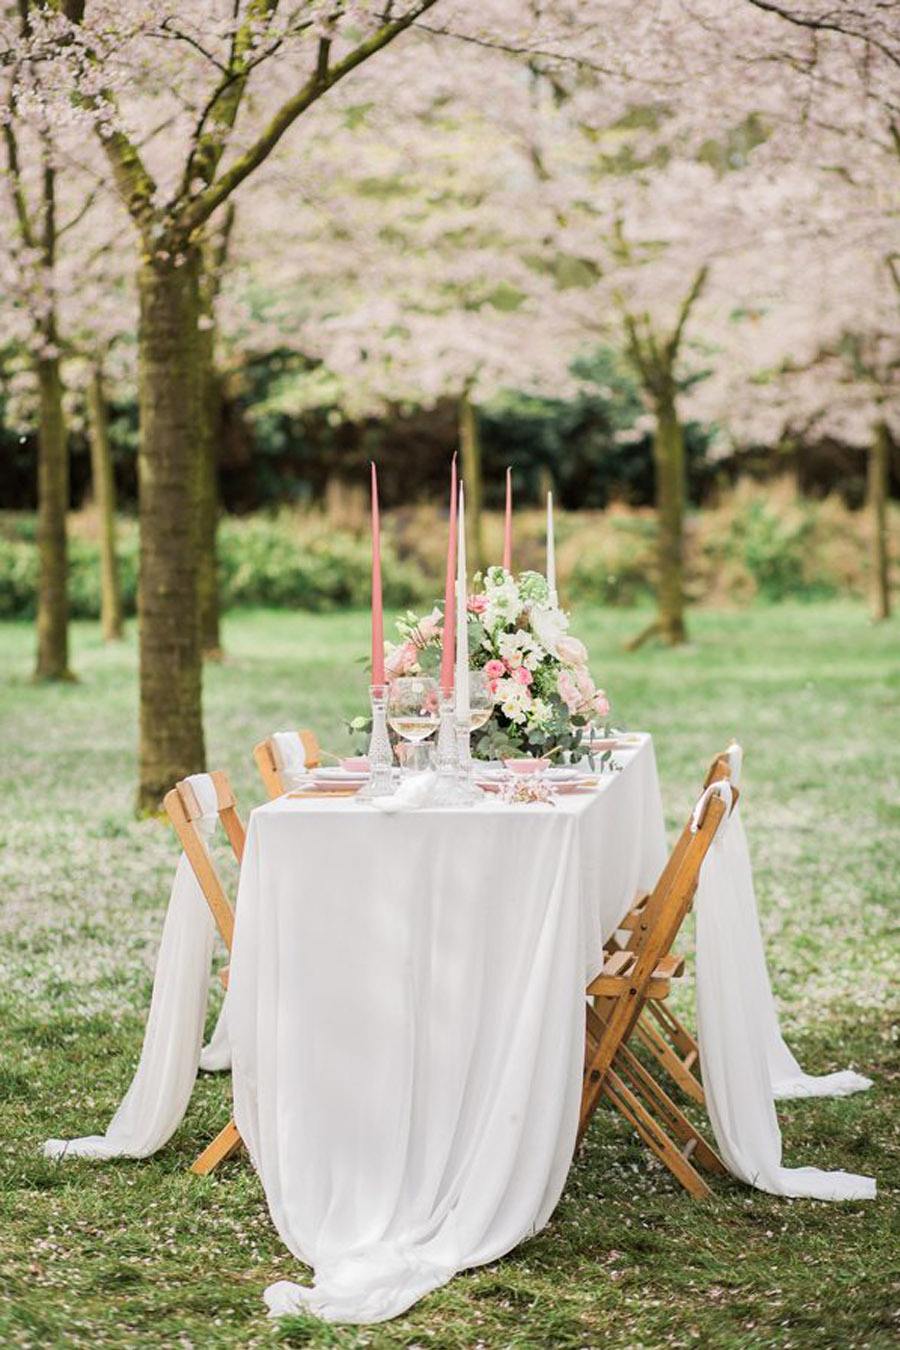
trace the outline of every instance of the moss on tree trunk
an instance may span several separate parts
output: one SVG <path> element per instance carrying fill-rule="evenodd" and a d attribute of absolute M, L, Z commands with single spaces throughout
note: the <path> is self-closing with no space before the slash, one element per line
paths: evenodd
<path fill-rule="evenodd" d="M 156 810 L 166 790 L 186 775 L 205 769 L 202 715 L 202 669 L 197 600 L 197 515 L 201 387 L 198 349 L 199 259 L 192 251 L 178 267 L 173 259 L 144 261 L 140 269 L 139 475 L 141 558 L 138 600 L 140 635 L 140 754 L 138 804 L 140 810 Z"/>
<path fill-rule="evenodd" d="M 123 632 L 123 618 L 119 570 L 117 557 L 115 516 L 116 504 L 112 458 L 109 439 L 107 409 L 103 372 L 99 363 L 92 367 L 87 393 L 93 492 L 98 515 L 101 575 L 101 625 L 104 641 L 120 640 Z"/>
<path fill-rule="evenodd" d="M 872 537 L 872 593 L 873 617 L 877 622 L 887 619 L 891 612 L 887 516 L 890 438 L 886 424 L 881 420 L 875 428 L 868 460 L 868 500 Z"/>
<path fill-rule="evenodd" d="M 68 680 L 72 678 L 69 668 L 68 635 L 67 561 L 66 517 L 69 489 L 68 445 L 62 402 L 63 389 L 58 357 L 46 357 L 38 360 L 36 367 L 39 390 L 38 473 L 38 514 L 37 533 L 39 564 L 37 618 L 37 651 L 35 678 L 41 680 Z"/>
<path fill-rule="evenodd" d="M 483 571 L 485 566 L 485 552 L 483 534 L 483 493 L 482 460 L 477 408 L 466 391 L 460 399 L 459 412 L 459 425 L 462 471 L 465 487 L 467 550 L 470 574 L 476 571 Z"/>
<path fill-rule="evenodd" d="M 657 404 L 654 440 L 655 488 L 658 536 L 657 549 L 657 581 L 658 631 L 663 641 L 670 645 L 678 645 L 685 642 L 683 538 L 685 491 L 685 456 L 683 432 L 678 419 L 674 397 L 661 399 Z"/>

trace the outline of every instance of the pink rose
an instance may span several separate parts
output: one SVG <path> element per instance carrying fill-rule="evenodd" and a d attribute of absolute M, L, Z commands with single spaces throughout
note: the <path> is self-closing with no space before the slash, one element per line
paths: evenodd
<path fill-rule="evenodd" d="M 598 690 L 593 701 L 594 710 L 600 717 L 606 717 L 610 711 L 610 704 L 604 690 Z"/>
<path fill-rule="evenodd" d="M 503 661 L 496 659 L 491 659 L 485 665 L 484 669 L 486 677 L 490 680 L 496 680 L 504 677 L 506 673 L 506 668 Z"/>
<path fill-rule="evenodd" d="M 532 682 L 533 676 L 531 671 L 524 666 L 519 666 L 511 671 L 511 678 L 515 681 L 524 686 L 529 686 Z"/>
<path fill-rule="evenodd" d="M 557 640 L 557 653 L 561 661 L 568 665 L 578 667 L 587 665 L 588 654 L 584 645 L 579 639 L 566 635 Z"/>
<path fill-rule="evenodd" d="M 483 613 L 487 607 L 487 597 L 482 594 L 473 594 L 468 597 L 467 607 L 470 612 L 477 614 Z"/>
<path fill-rule="evenodd" d="M 575 712 L 583 700 L 581 695 L 571 675 L 568 670 L 564 669 L 558 674 L 557 687 L 558 693 L 571 712 Z"/>
<path fill-rule="evenodd" d="M 592 679 L 588 671 L 583 668 L 577 668 L 575 672 L 575 680 L 583 703 L 590 703 L 595 694 L 595 687 Z"/>
<path fill-rule="evenodd" d="M 404 676 L 408 674 L 416 664 L 418 653 L 414 642 L 408 641 L 395 648 L 385 657 L 385 673 L 388 680 Z"/>

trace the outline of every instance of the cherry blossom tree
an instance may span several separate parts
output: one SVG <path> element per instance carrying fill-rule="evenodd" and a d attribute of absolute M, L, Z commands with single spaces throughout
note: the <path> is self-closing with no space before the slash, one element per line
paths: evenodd
<path fill-rule="evenodd" d="M 484 122 L 451 115 L 430 121 L 444 97 L 439 83 L 413 110 L 408 103 L 351 117 L 352 107 L 338 99 L 319 111 L 303 156 L 277 162 L 260 186 L 261 214 L 270 228 L 238 224 L 238 252 L 254 248 L 254 260 L 228 286 L 230 304 L 236 301 L 235 287 L 253 295 L 258 317 L 264 296 L 264 316 L 242 333 L 253 344 L 291 346 L 323 364 L 310 372 L 310 390 L 319 389 L 351 418 L 383 411 L 389 405 L 431 406 L 448 397 L 457 403 L 473 567 L 486 564 L 481 527 L 480 406 L 503 386 L 561 391 L 573 384 L 567 372 L 576 334 L 564 332 L 553 277 L 536 265 L 542 204 L 530 193 L 530 175 L 518 175 L 518 154 Z"/>
<path fill-rule="evenodd" d="M 200 477 L 198 447 L 202 442 L 203 358 L 199 341 L 204 240 L 211 219 L 262 164 L 285 134 L 322 96 L 402 34 L 437 0 L 407 0 L 404 4 L 319 3 L 279 6 L 276 0 L 247 0 L 228 6 L 213 0 L 176 15 L 162 0 L 149 0 L 138 11 L 102 1 L 62 0 L 60 4 L 36 1 L 31 6 L 18 101 L 56 100 L 56 112 L 94 130 L 137 234 L 139 253 L 140 512 L 142 551 L 139 597 L 141 666 L 139 807 L 154 810 L 172 782 L 204 766 L 199 625 L 184 621 L 197 610 L 196 504 Z M 164 112 L 172 123 L 160 153 L 141 149 L 142 132 Z"/>

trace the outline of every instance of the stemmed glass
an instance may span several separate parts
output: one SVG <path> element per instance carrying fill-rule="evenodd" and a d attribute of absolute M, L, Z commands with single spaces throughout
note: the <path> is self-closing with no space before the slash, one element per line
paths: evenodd
<path fill-rule="evenodd" d="M 428 767 L 428 754 L 424 743 L 437 729 L 439 718 L 439 692 L 437 680 L 433 677 L 418 676 L 414 677 L 400 677 L 391 681 L 388 700 L 388 718 L 391 728 L 410 745 L 404 761 L 408 771 L 417 772 Z"/>
<path fill-rule="evenodd" d="M 481 728 L 489 719 L 493 712 L 494 702 L 489 681 L 483 670 L 470 670 L 469 677 L 470 728 L 472 732 Z"/>

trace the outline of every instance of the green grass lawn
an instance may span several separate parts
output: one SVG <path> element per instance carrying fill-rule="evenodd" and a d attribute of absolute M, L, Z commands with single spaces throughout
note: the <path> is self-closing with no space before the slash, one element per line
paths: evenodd
<path fill-rule="evenodd" d="M 241 1157 L 204 1180 L 188 1174 L 187 1165 L 228 1116 L 228 1079 L 201 1079 L 186 1120 L 170 1145 L 149 1162 L 49 1164 L 38 1153 L 42 1138 L 104 1129 L 132 1073 L 140 1043 L 161 919 L 177 850 L 165 825 L 132 817 L 136 739 L 135 641 L 105 649 L 93 624 L 75 628 L 76 686 L 41 688 L 29 684 L 33 637 L 27 626 L 0 625 L 0 726 L 2 733 L 0 849 L 0 1345 L 47 1347 L 272 1345 L 454 1347 L 889 1346 L 900 1336 L 898 1054 L 891 1016 L 898 980 L 897 894 L 900 872 L 900 636 L 897 623 L 873 629 L 857 607 L 835 604 L 692 615 L 693 645 L 676 653 L 648 648 L 625 656 L 620 644 L 643 623 L 641 615 L 594 610 L 577 614 L 574 627 L 589 643 L 595 677 L 610 690 L 621 721 L 654 733 L 670 829 L 682 821 L 710 755 L 734 734 L 746 745 L 744 815 L 751 841 L 770 965 L 789 1041 L 810 1072 L 854 1065 L 877 1079 L 872 1091 L 846 1100 L 782 1104 L 785 1161 L 871 1172 L 880 1182 L 877 1202 L 840 1205 L 778 1200 L 725 1181 L 707 1205 L 688 1200 L 608 1109 L 600 1109 L 553 1221 L 544 1232 L 498 1264 L 459 1277 L 395 1322 L 372 1329 L 334 1328 L 301 1318 L 279 1332 L 263 1317 L 262 1290 L 271 1280 L 304 1274 L 276 1238 L 256 1177 Z M 280 725 L 312 724 L 328 747 L 341 748 L 340 718 L 357 710 L 364 688 L 365 616 L 244 613 L 225 623 L 228 662 L 209 671 L 206 716 L 210 765 L 228 768 L 245 808 L 262 799 L 249 754 L 254 741 Z"/>

